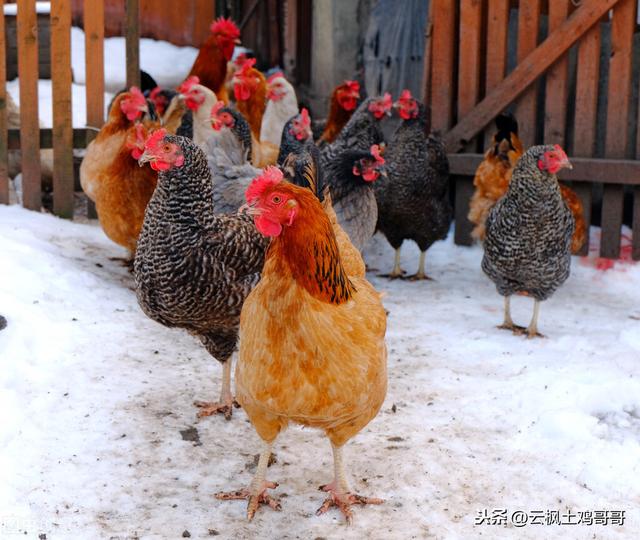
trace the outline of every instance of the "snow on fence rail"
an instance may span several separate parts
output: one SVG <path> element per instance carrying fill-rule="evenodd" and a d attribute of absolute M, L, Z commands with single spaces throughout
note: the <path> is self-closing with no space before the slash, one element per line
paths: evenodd
<path fill-rule="evenodd" d="M 620 255 L 624 196 L 632 200 L 633 258 L 640 261 L 640 160 L 640 135 L 636 135 L 640 122 L 633 118 L 639 113 L 632 102 L 634 81 L 632 68 L 634 33 L 636 29 L 637 0 L 555 0 L 549 3 L 538 0 L 432 0 L 429 23 L 424 84 L 426 101 L 431 105 L 433 127 L 445 134 L 456 190 L 455 213 L 455 239 L 457 244 L 470 244 L 471 223 L 466 219 L 473 188 L 471 179 L 482 158 L 481 152 L 493 133 L 492 121 L 502 111 L 514 105 L 523 144 L 559 143 L 567 148 L 569 156 L 576 156 L 576 167 L 561 177 L 569 181 L 582 200 L 587 222 L 591 221 L 592 201 L 602 199 L 600 256 L 617 259 Z M 589 244 L 587 240 L 581 253 L 586 255 Z M 546 39 L 538 40 L 546 31 Z"/>
<path fill-rule="evenodd" d="M 6 61 L 7 42 L 4 19 L 0 27 L 0 204 L 9 203 L 8 162 L 8 149 L 20 149 L 22 157 L 22 190 L 23 206 L 38 211 L 42 203 L 40 157 L 40 148 L 53 148 L 53 210 L 56 215 L 69 218 L 73 216 L 74 196 L 73 149 L 86 147 L 104 122 L 104 0 L 84 0 L 87 129 L 73 129 L 72 121 L 71 16 L 72 0 L 56 0 L 50 4 L 33 0 L 17 0 L 18 73 L 20 85 L 20 130 L 8 130 L 7 114 Z M 39 123 L 38 98 L 38 13 L 42 14 L 46 7 L 50 10 L 49 19 L 51 42 L 50 48 L 53 110 L 53 129 L 41 129 Z M 139 84 L 139 57 L 138 20 L 139 0 L 126 0 L 127 85 Z M 9 15 L 17 9 L 0 0 L 1 11 Z"/>

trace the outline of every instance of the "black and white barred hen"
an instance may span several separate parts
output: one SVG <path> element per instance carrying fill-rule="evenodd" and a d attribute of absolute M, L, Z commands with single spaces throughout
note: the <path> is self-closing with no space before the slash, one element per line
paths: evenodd
<path fill-rule="evenodd" d="M 134 270 L 138 303 L 149 317 L 166 326 L 183 328 L 199 338 L 209 353 L 223 364 L 223 377 L 220 401 L 216 403 L 195 402 L 201 409 L 199 417 L 222 412 L 228 420 L 231 416 L 233 401 L 230 385 L 231 357 L 237 342 L 240 313 L 244 300 L 259 279 L 268 242 L 257 231 L 250 217 L 242 215 L 216 215 L 212 208 L 212 182 L 206 158 L 202 150 L 187 138 L 167 135 L 164 130 L 157 130 L 147 141 L 140 162 L 148 162 L 158 172 L 158 185 L 147 207 L 144 223 L 137 247 Z"/>
<path fill-rule="evenodd" d="M 377 179 L 369 176 L 351 174 L 348 164 L 353 156 L 370 151 L 372 146 L 383 143 L 383 136 L 380 124 L 382 119 L 390 113 L 392 105 L 391 96 L 386 93 L 384 97 L 366 99 L 358 108 L 333 143 L 321 148 L 321 167 L 329 187 L 334 209 L 340 224 L 358 250 L 362 251 L 375 232 L 378 215 L 378 211 L 372 181 Z"/>
<path fill-rule="evenodd" d="M 432 244 L 447 237 L 452 218 L 452 209 L 448 198 L 449 166 L 444 145 L 440 139 L 434 135 L 425 136 L 428 125 L 427 109 L 405 90 L 394 105 L 403 120 L 388 143 L 385 155 L 388 176 L 375 183 L 374 190 L 378 207 L 378 218 L 377 227 L 385 236 L 396 252 L 394 268 L 387 276 L 391 278 L 401 277 L 404 273 L 400 266 L 400 251 L 403 240 L 414 240 L 421 251 L 417 273 L 410 279 L 429 279 L 425 272 L 425 254 Z"/>
<path fill-rule="evenodd" d="M 496 285 L 497 290 L 505 299 L 505 314 L 502 328 L 521 333 L 525 328 L 514 325 L 510 313 L 510 295 L 521 294 L 533 297 L 534 301 L 533 317 L 527 331 L 528 337 L 539 335 L 537 329 L 539 302 L 546 300 L 569 277 L 571 257 L 571 242 L 575 224 L 574 217 L 562 197 L 556 174 L 560 169 L 572 167 L 565 153 L 559 145 L 532 146 L 516 163 L 507 192 L 492 208 L 487 219 L 482 269 Z"/>

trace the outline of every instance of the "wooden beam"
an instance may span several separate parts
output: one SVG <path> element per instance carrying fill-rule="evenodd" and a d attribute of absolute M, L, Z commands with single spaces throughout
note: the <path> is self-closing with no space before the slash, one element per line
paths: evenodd
<path fill-rule="evenodd" d="M 427 19 L 425 27 L 425 44 L 423 58 L 422 91 L 421 99 L 424 104 L 429 104 L 431 97 L 430 95 L 431 89 L 432 49 L 432 41 L 433 23 L 432 19 L 433 3 L 429 2 L 427 14 Z M 429 131 L 431 126 L 430 125 L 425 128 Z"/>
<path fill-rule="evenodd" d="M 127 88 L 134 86 L 140 87 L 140 66 L 139 51 L 140 29 L 139 6 L 139 0 L 126 0 L 125 11 L 125 26 L 126 48 L 126 68 Z"/>
<path fill-rule="evenodd" d="M 636 0 L 620 0 L 614 8 L 611 26 L 611 53 L 609 59 L 609 83 L 607 103 L 607 123 L 605 143 L 605 157 L 610 158 L 624 158 L 628 143 L 627 129 L 631 92 L 633 34 L 636 22 Z M 621 232 L 623 211 L 623 187 L 619 186 L 605 186 L 603 191 L 602 214 L 602 224 L 600 256 L 610 258 L 618 258 L 620 253 Z"/>
<path fill-rule="evenodd" d="M 36 6 L 32 0 L 18 0 L 17 28 L 18 32 L 18 69 L 20 81 L 20 119 L 23 202 L 25 208 L 39 211 L 41 207 L 41 176 L 39 132 L 38 93 L 38 44 Z"/>
<path fill-rule="evenodd" d="M 297 42 L 296 38 L 297 34 L 297 16 L 298 0 L 286 0 L 284 10 L 284 28 L 283 61 L 285 74 L 290 81 L 297 81 Z"/>
<path fill-rule="evenodd" d="M 492 120 L 496 111 L 502 110 L 513 101 L 543 73 L 604 14 L 619 1 L 627 0 L 583 0 L 582 4 L 561 26 L 557 31 L 552 34 L 522 62 L 488 95 L 445 136 L 445 142 L 449 152 L 454 152 L 459 150 Z"/>
<path fill-rule="evenodd" d="M 573 181 L 583 181 L 592 183 L 621 184 L 640 186 L 640 161 L 620 159 L 605 159 L 569 157 L 574 169 L 570 170 L 563 169 L 560 174 L 560 180 Z M 481 154 L 448 154 L 451 175 L 474 176 L 478 166 L 485 157 Z"/>
<path fill-rule="evenodd" d="M 57 0 L 51 3 L 50 25 L 51 31 L 51 59 L 52 81 L 53 117 L 53 155 L 54 159 L 53 182 L 53 210 L 56 215 L 67 218 L 73 218 L 74 201 L 73 140 L 72 106 L 71 33 L 71 0 Z"/>
<path fill-rule="evenodd" d="M 546 77 L 546 88 L 544 130 L 544 144 L 558 144 L 565 147 L 565 136 L 567 89 L 568 61 L 566 52 L 548 71 Z M 555 0 L 549 3 L 549 12 L 548 21 L 550 34 L 558 29 L 568 17 L 570 6 L 570 0 Z"/>
<path fill-rule="evenodd" d="M 104 89 L 105 85 L 104 76 L 104 0 L 84 0 L 85 61 L 86 85 L 86 103 L 87 125 L 99 129 L 104 124 Z M 97 132 L 88 129 L 87 134 L 89 138 L 87 144 L 91 141 Z"/>
<path fill-rule="evenodd" d="M 6 46 L 5 19 L 3 15 L 0 25 L 0 204 L 9 204 L 8 154 L 7 111 L 6 71 Z M 4 0 L 0 0 L 0 9 L 4 14 Z"/>
<path fill-rule="evenodd" d="M 456 10 L 457 0 L 432 0 L 433 20 L 432 49 L 434 53 L 432 59 L 431 88 L 431 113 L 433 129 L 444 132 L 451 127 L 453 120 L 454 67 L 455 57 L 455 45 L 457 36 L 456 25 Z"/>
<path fill-rule="evenodd" d="M 541 7 L 541 0 L 520 0 L 518 14 L 518 31 L 517 61 L 520 66 L 536 48 L 538 43 Z M 518 101 L 516 115 L 519 122 L 519 137 L 522 141 L 525 148 L 535 144 L 536 139 L 537 85 L 534 85 L 530 88 L 526 88 Z"/>

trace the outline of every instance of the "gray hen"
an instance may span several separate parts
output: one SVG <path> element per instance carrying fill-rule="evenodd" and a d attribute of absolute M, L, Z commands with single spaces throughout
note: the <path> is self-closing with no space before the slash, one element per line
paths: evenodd
<path fill-rule="evenodd" d="M 403 120 L 395 132 L 385 151 L 388 177 L 382 178 L 373 185 L 378 207 L 378 228 L 396 251 L 394 268 L 388 277 L 392 278 L 401 277 L 403 273 L 400 266 L 400 250 L 404 239 L 416 241 L 421 252 L 418 271 L 411 279 L 429 279 L 425 273 L 425 253 L 433 243 L 446 238 L 452 219 L 452 209 L 448 198 L 449 166 L 445 148 L 441 140 L 433 135 L 425 136 L 428 121 L 426 108 L 409 94 L 403 94 L 394 107 L 398 109 Z"/>
<path fill-rule="evenodd" d="M 159 173 L 157 187 L 147 207 L 143 226 L 138 242 L 134 268 L 137 297 L 141 308 L 149 317 L 166 326 L 183 328 L 199 338 L 209 353 L 223 364 L 223 380 L 220 401 L 216 403 L 195 402 L 203 408 L 199 416 L 223 412 L 228 420 L 231 416 L 233 400 L 230 387 L 231 357 L 237 342 L 240 312 L 245 298 L 259 279 L 268 242 L 256 229 L 251 218 L 243 215 L 222 216 L 214 213 L 212 207 L 212 182 L 205 155 L 190 139 L 174 136 L 165 136 L 164 130 L 158 130 L 147 142 L 140 163 L 149 161 L 156 170 L 167 167 Z"/>
<path fill-rule="evenodd" d="M 505 316 L 502 328 L 521 333 L 524 329 L 513 324 L 510 313 L 510 295 L 520 293 L 534 298 L 534 313 L 527 331 L 528 337 L 538 336 L 537 321 L 540 301 L 546 300 L 569 277 L 571 257 L 571 240 L 575 224 L 573 215 L 562 198 L 556 174 L 563 167 L 572 167 L 565 153 L 559 145 L 533 146 L 520 159 L 515 166 L 508 190 L 492 209 L 487 219 L 482 269 L 496 285 L 498 292 L 505 297 Z"/>
<path fill-rule="evenodd" d="M 363 176 L 353 176 L 346 165 L 349 160 L 347 153 L 356 153 L 370 152 L 373 145 L 383 143 L 383 137 L 379 122 L 384 116 L 390 114 L 392 104 L 390 96 L 386 94 L 383 98 L 369 98 L 361 104 L 344 127 L 335 141 L 321 149 L 321 167 L 329 187 L 332 201 L 339 223 L 357 249 L 361 252 L 375 232 L 378 215 L 378 209 L 371 181 L 365 181 Z"/>

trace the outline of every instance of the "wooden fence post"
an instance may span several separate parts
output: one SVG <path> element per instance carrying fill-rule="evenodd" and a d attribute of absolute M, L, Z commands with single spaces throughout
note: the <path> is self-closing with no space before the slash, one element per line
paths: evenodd
<path fill-rule="evenodd" d="M 72 99 L 71 42 L 71 0 L 57 0 L 51 3 L 50 23 L 51 27 L 51 57 L 53 112 L 53 153 L 54 159 L 53 182 L 53 209 L 55 214 L 67 218 L 73 218 L 74 202 L 73 145 Z"/>
<path fill-rule="evenodd" d="M 0 11 L 3 15 L 0 24 L 0 204 L 9 204 L 8 155 L 7 97 L 6 84 L 6 41 L 4 11 L 4 0 L 0 0 Z"/>
<path fill-rule="evenodd" d="M 34 0 L 18 0 L 17 28 L 18 32 L 18 69 L 20 81 L 20 136 L 22 176 L 23 204 L 25 208 L 39 211 L 41 207 L 41 180 L 39 119 L 38 108 L 38 79 L 39 75 L 37 23 L 36 6 Z"/>
<path fill-rule="evenodd" d="M 126 22 L 125 26 L 126 44 L 126 64 L 127 88 L 134 86 L 140 87 L 140 71 L 139 48 L 140 32 L 139 9 L 139 0 L 126 0 Z"/>

